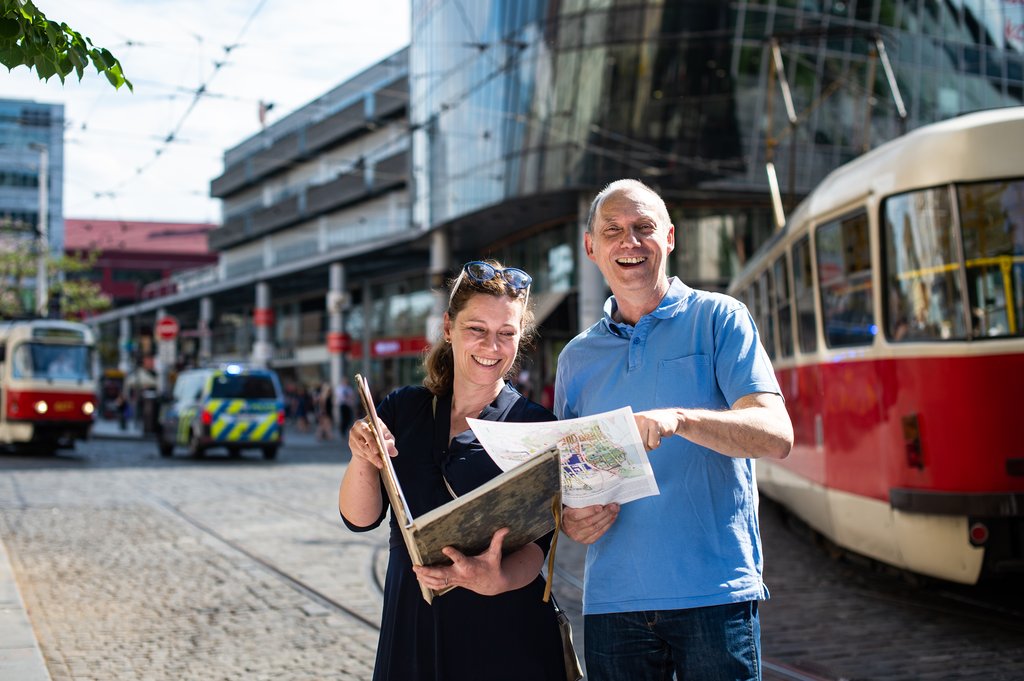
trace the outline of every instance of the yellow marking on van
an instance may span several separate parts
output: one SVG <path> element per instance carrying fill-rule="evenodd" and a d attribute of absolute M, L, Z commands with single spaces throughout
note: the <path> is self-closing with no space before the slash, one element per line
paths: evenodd
<path fill-rule="evenodd" d="M 250 424 L 246 422 L 240 422 L 242 423 L 237 423 L 227 437 L 228 441 L 236 441 L 240 440 L 242 436 L 248 429 Z"/>
<path fill-rule="evenodd" d="M 219 439 L 221 432 L 230 424 L 227 420 L 223 418 L 219 418 L 211 425 L 211 436 L 215 439 Z"/>
<path fill-rule="evenodd" d="M 277 421 L 277 415 L 275 412 L 274 414 L 263 419 L 258 427 L 253 432 L 250 439 L 254 441 L 258 441 L 271 438 L 267 438 L 267 433 Z"/>

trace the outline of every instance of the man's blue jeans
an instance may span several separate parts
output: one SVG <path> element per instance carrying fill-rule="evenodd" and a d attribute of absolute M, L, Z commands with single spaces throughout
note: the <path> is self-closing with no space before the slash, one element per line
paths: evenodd
<path fill-rule="evenodd" d="M 678 681 L 761 680 L 760 631 L 757 600 L 726 605 L 687 609 L 586 615 L 584 625 L 587 681 L 670 681 L 674 671 Z"/>

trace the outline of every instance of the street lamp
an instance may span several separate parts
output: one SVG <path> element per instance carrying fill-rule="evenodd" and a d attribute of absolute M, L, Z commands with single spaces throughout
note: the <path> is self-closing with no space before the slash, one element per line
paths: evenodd
<path fill-rule="evenodd" d="M 41 316 L 46 316 L 47 312 L 48 284 L 47 278 L 48 236 L 48 146 L 38 143 L 30 143 L 28 147 L 39 152 L 39 211 L 37 227 L 38 249 L 36 283 L 36 311 Z"/>

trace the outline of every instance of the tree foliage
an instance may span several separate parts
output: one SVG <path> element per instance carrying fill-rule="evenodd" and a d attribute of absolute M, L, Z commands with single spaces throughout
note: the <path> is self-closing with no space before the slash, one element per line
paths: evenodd
<path fill-rule="evenodd" d="M 63 22 L 59 23 L 48 19 L 30 0 L 0 0 L 0 62 L 10 70 L 22 65 L 35 70 L 41 79 L 46 80 L 55 75 L 59 77 L 62 83 L 73 70 L 81 81 L 87 66 L 91 63 L 116 88 L 126 85 L 132 91 L 133 85 L 124 76 L 120 62 L 105 48 L 95 47 L 90 38 L 82 35 Z"/>
<path fill-rule="evenodd" d="M 83 257 L 68 255 L 47 258 L 48 290 L 51 299 L 59 299 L 61 317 L 67 319 L 78 319 L 101 311 L 111 307 L 111 299 L 102 293 L 97 283 L 74 276 L 89 271 L 94 267 L 98 254 L 91 253 Z M 34 296 L 32 291 L 26 287 L 26 281 L 34 278 L 37 272 L 37 258 L 33 242 L 25 239 L 5 238 L 0 253 L 0 318 L 14 318 L 31 316 L 34 311 Z"/>

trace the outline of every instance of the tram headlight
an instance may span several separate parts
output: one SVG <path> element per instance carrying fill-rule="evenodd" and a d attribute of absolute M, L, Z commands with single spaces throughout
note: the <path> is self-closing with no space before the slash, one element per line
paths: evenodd
<path fill-rule="evenodd" d="M 87 416 L 91 416 L 94 412 L 95 408 L 93 402 L 89 401 L 85 401 L 81 407 L 83 413 Z"/>
<path fill-rule="evenodd" d="M 36 412 L 41 415 L 47 413 L 48 409 L 48 403 L 44 400 L 39 400 L 34 403 L 34 408 Z"/>

